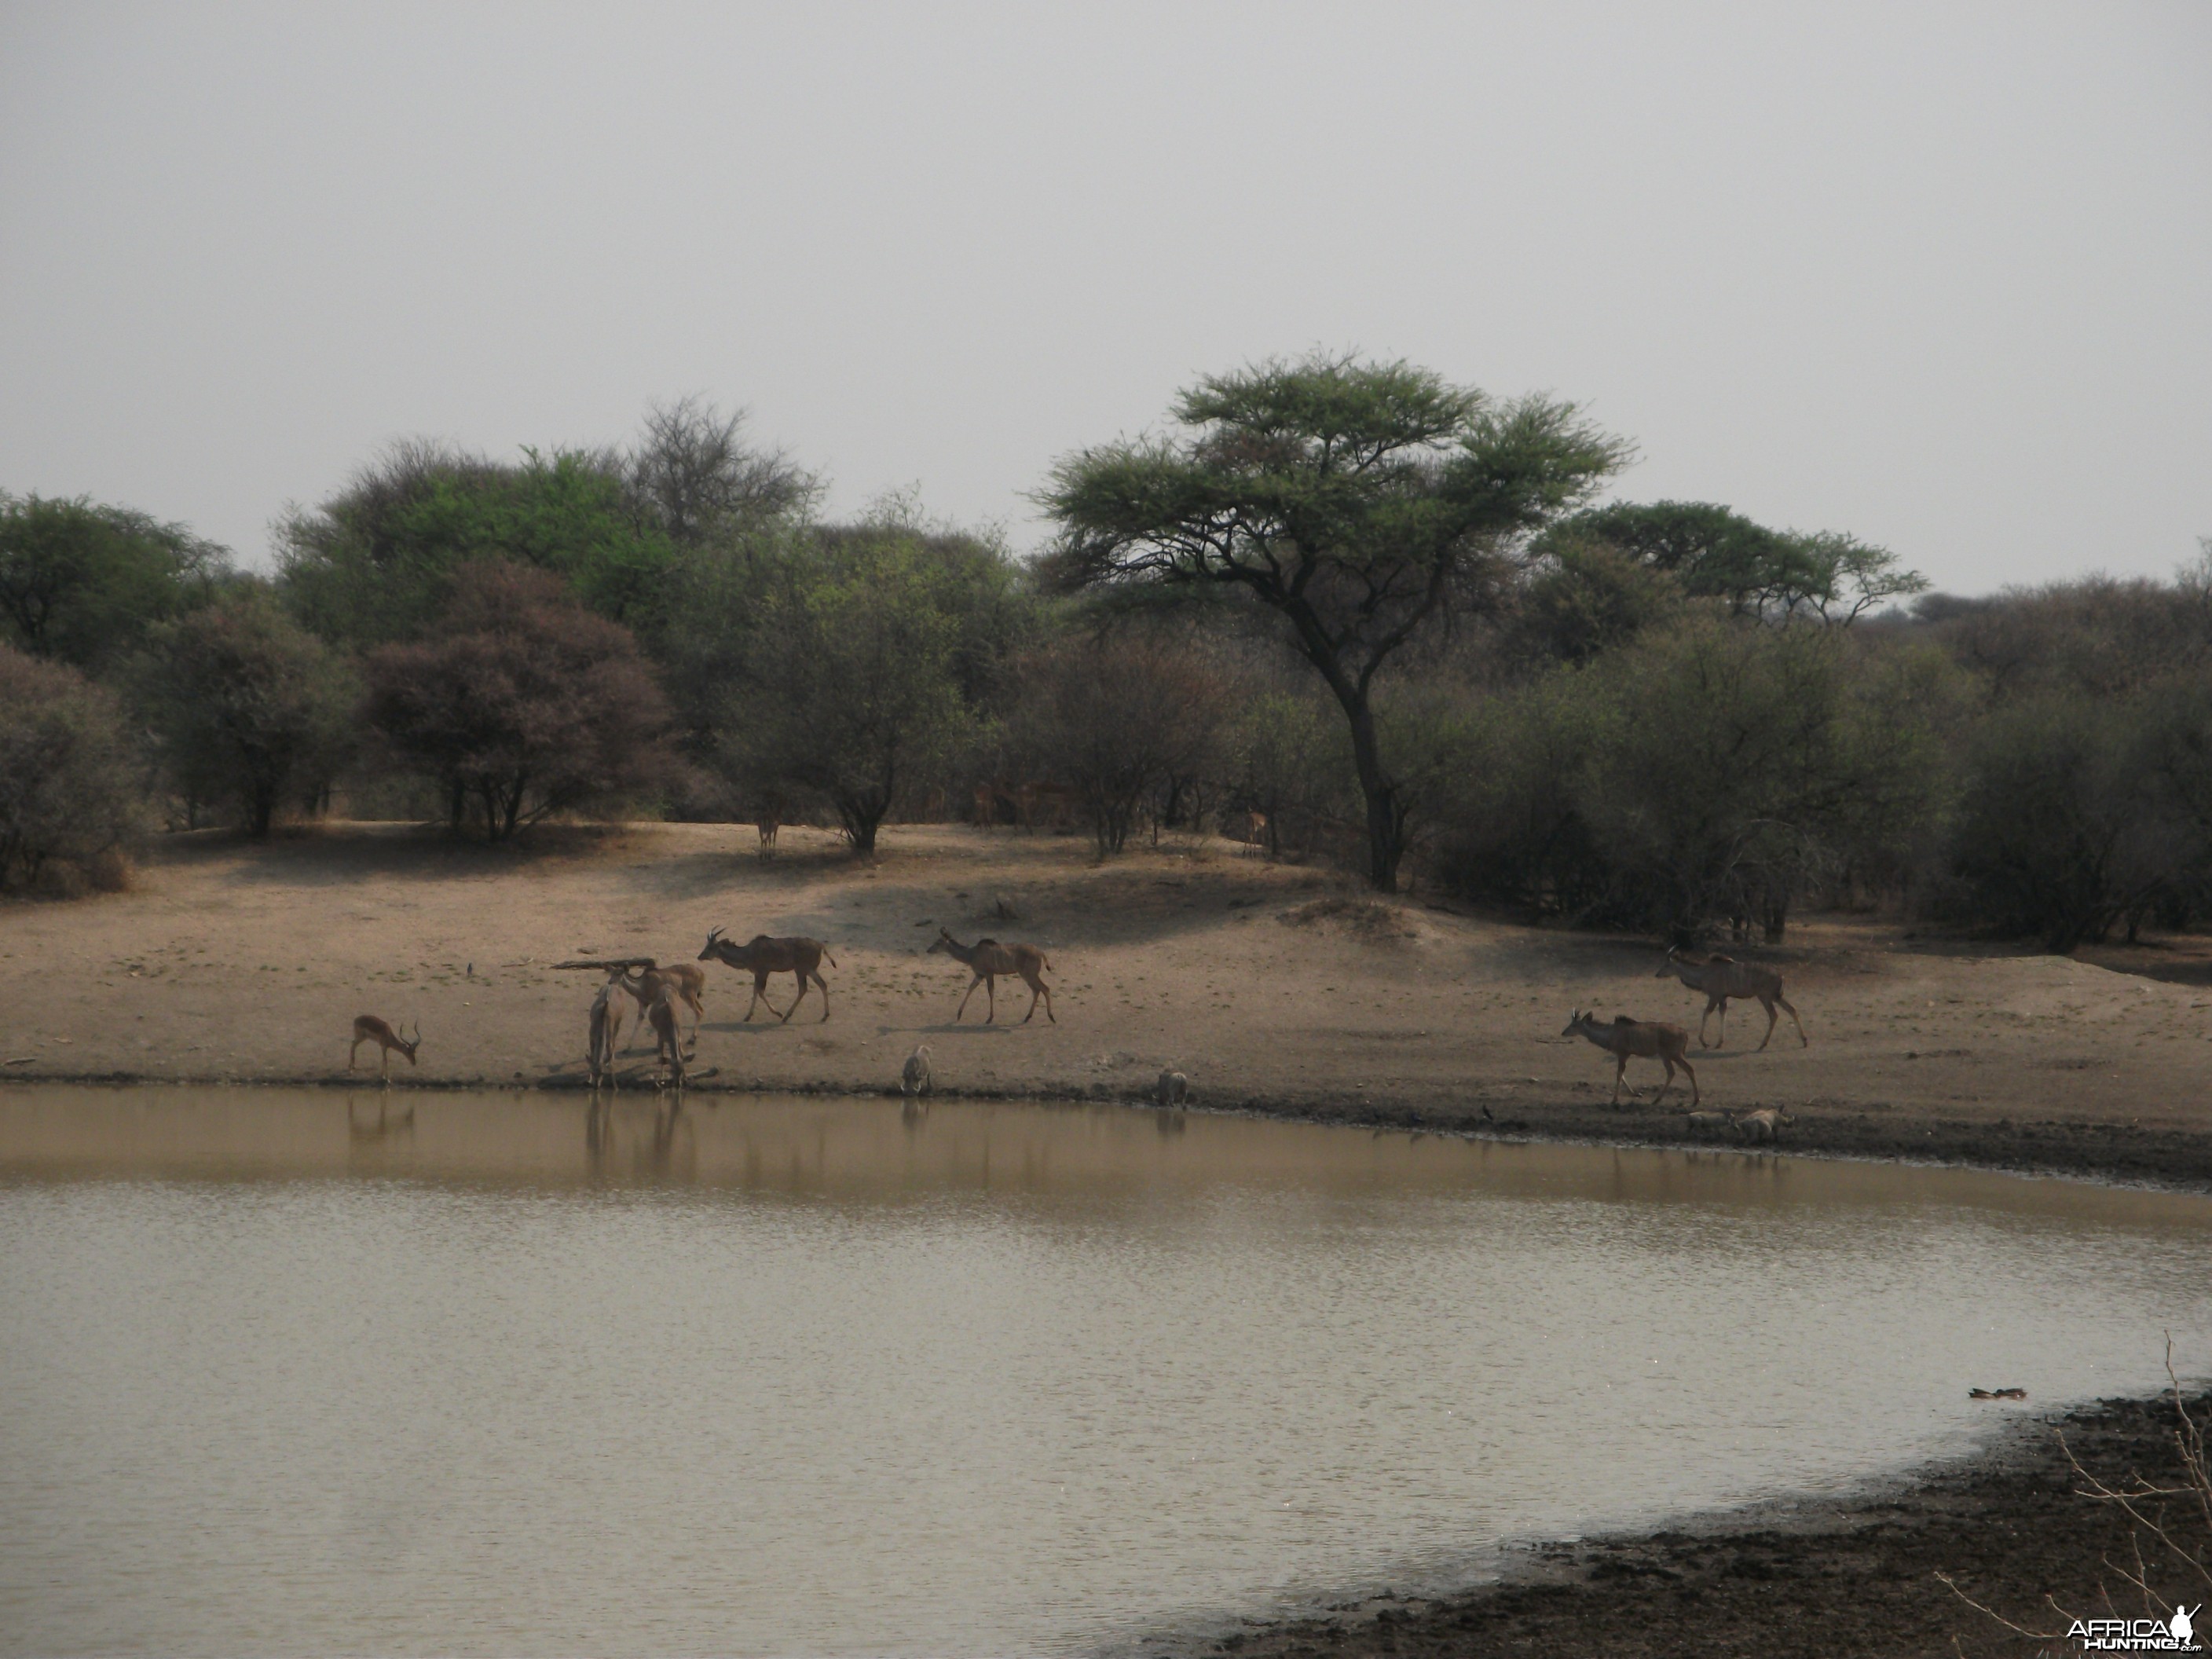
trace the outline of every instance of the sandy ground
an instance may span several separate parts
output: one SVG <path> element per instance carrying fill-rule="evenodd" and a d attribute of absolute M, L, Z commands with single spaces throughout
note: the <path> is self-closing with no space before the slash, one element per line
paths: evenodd
<path fill-rule="evenodd" d="M 165 840 L 125 894 L 0 905 L 0 987 L 9 1011 L 0 1079 L 342 1079 L 352 1017 L 363 1011 L 422 1026 L 420 1065 L 396 1075 L 420 1085 L 578 1082 L 593 975 L 553 971 L 564 957 L 625 952 L 693 961 L 709 928 L 811 935 L 830 945 L 830 1019 L 812 993 L 788 1025 L 761 1014 L 742 1024 L 750 980 L 713 963 L 693 1079 L 706 1087 L 888 1089 L 913 1045 L 930 1043 L 939 1086 L 964 1092 L 1124 1097 L 1146 1094 L 1164 1066 L 1188 1073 L 1198 1103 L 1435 1128 L 1663 1141 L 1687 1137 L 1680 1094 L 1655 1107 L 1656 1066 L 1631 1063 L 1646 1098 L 1611 1108 L 1609 1057 L 1559 1032 L 1576 1007 L 1696 1025 L 1703 999 L 1656 972 L 1662 956 L 1647 942 L 1508 925 L 1410 898 L 1380 904 L 1333 872 L 1267 863 L 1224 842 L 1189 842 L 1099 864 L 1082 838 L 947 826 L 891 828 L 877 861 L 854 862 L 830 833 L 791 828 L 764 860 L 748 826 L 641 825 L 617 833 L 550 830 L 518 850 L 456 846 L 409 827 L 343 824 L 257 848 L 214 835 Z M 1946 1157 L 2200 1185 L 2212 1179 L 2212 940 L 2185 939 L 2065 959 L 1909 933 L 1893 924 L 1814 920 L 1782 951 L 1753 952 L 1781 970 L 1812 1042 L 1802 1047 L 1785 1018 L 1764 1053 L 1757 1005 L 1732 1007 L 1723 1048 L 1692 1050 L 1706 1107 L 1795 1112 L 1783 1140 L 1802 1150 Z M 1038 944 L 1050 956 L 1056 1024 L 1018 982 L 1001 983 L 995 1024 L 980 988 L 956 1025 L 966 970 L 924 950 L 939 928 Z M 640 1080 L 653 1069 L 643 1046 L 628 1057 Z M 779 1009 L 791 1001 L 787 975 L 769 988 Z"/>

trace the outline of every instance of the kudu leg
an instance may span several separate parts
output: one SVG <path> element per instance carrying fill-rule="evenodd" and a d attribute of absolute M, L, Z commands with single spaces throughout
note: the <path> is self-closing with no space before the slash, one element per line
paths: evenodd
<path fill-rule="evenodd" d="M 1770 1042 L 1778 1019 L 1778 1015 L 1774 1001 L 1761 997 L 1760 1002 L 1769 1017 L 1769 1024 L 1758 1051 L 1763 1051 Z"/>
<path fill-rule="evenodd" d="M 971 981 L 956 1012 L 956 1023 L 958 1023 L 964 1014 L 964 1010 L 972 996 L 973 990 L 984 982 L 982 975 L 977 975 Z"/>
<path fill-rule="evenodd" d="M 1796 1011 L 1786 1000 L 1778 995 L 1776 1000 L 1783 1010 L 1790 1013 L 1801 1040 L 1801 1046 L 1809 1046 Z"/>

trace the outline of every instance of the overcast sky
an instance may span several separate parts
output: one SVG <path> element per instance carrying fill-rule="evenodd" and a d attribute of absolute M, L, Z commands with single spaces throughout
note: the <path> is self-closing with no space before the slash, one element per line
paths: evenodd
<path fill-rule="evenodd" d="M 649 402 L 692 392 L 752 410 L 753 431 L 830 475 L 834 512 L 913 484 L 933 515 L 1004 526 L 1024 549 L 1045 534 L 1024 498 L 1058 454 L 1158 423 L 1174 392 L 1202 374 L 1322 346 L 1407 359 L 1500 395 L 1540 390 L 1577 401 L 1641 452 L 1619 495 L 1723 501 L 1774 525 L 1856 532 L 1962 592 L 2097 569 L 2166 574 L 2212 532 L 2212 0 L 1331 5 L 237 6 L 6 3 L 0 25 L 0 488 L 112 500 L 188 522 L 258 562 L 278 509 L 323 498 L 387 440 L 435 434 L 490 452 L 627 439 Z"/>

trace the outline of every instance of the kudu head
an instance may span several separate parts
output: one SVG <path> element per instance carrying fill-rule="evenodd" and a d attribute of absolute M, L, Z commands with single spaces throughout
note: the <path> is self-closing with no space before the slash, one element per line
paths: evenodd
<path fill-rule="evenodd" d="M 925 954 L 950 953 L 950 949 L 954 943 L 948 931 L 940 927 L 939 938 L 927 947 Z"/>
<path fill-rule="evenodd" d="M 720 945 L 724 943 L 722 938 L 723 929 L 718 927 L 711 929 L 706 939 L 705 945 L 696 959 L 702 961 L 718 958 Z"/>
<path fill-rule="evenodd" d="M 1673 976 L 1676 971 L 1677 966 L 1682 960 L 1682 954 L 1679 947 L 1669 947 L 1662 963 L 1655 974 L 1655 977 L 1664 979 Z"/>
<path fill-rule="evenodd" d="M 1571 1015 L 1570 1020 L 1560 1034 L 1562 1037 L 1574 1036 L 1590 1018 L 1577 1008 Z"/>

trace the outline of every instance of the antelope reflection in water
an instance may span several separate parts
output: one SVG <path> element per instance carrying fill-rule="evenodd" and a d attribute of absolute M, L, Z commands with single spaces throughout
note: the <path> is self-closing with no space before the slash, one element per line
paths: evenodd
<path fill-rule="evenodd" d="M 593 1094 L 586 1102 L 585 1146 L 586 1164 L 594 1176 L 605 1176 L 619 1146 L 626 1143 L 628 1174 L 661 1179 L 673 1175 L 687 1181 L 696 1177 L 696 1139 L 681 1087 L 672 1087 L 649 1101 L 618 1102 L 615 1096 Z M 627 1132 L 618 1138 L 617 1105 Z M 650 1128 L 641 1121 L 649 1110 Z"/>
<path fill-rule="evenodd" d="M 349 1141 L 356 1149 L 371 1147 L 394 1139 L 413 1140 L 416 1109 L 410 1103 L 404 1112 L 395 1115 L 391 1111 L 388 1095 L 380 1091 L 376 1097 L 377 1108 L 373 1123 L 356 1115 L 356 1097 L 349 1091 L 345 1101 Z"/>

